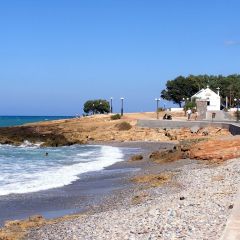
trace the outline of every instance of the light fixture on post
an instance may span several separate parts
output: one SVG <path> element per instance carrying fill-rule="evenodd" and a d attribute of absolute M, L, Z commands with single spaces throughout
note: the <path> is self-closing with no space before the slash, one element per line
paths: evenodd
<path fill-rule="evenodd" d="M 110 100 L 110 113 L 114 112 L 113 111 L 113 106 L 112 105 L 113 101 L 113 97 L 111 97 Z"/>
<path fill-rule="evenodd" d="M 92 111 L 93 116 L 95 112 L 95 104 L 93 103 L 92 107 L 93 105 Z"/>
<path fill-rule="evenodd" d="M 159 104 L 160 98 L 155 98 L 156 104 L 157 102 L 156 109 L 157 119 L 159 119 Z"/>
<path fill-rule="evenodd" d="M 186 103 L 185 98 L 183 96 L 182 101 L 184 102 L 184 106 Z"/>
<path fill-rule="evenodd" d="M 121 116 L 123 116 L 123 104 L 124 98 L 122 97 L 120 98 L 121 102 Z"/>

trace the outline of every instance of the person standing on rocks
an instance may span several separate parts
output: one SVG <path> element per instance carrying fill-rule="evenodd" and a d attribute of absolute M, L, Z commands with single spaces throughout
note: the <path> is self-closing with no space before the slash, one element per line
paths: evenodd
<path fill-rule="evenodd" d="M 190 120 L 192 112 L 193 111 L 189 108 L 187 111 L 187 116 L 188 120 Z"/>

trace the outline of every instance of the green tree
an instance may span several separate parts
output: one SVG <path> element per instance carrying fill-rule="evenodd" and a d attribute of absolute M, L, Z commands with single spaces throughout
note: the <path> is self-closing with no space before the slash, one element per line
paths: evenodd
<path fill-rule="evenodd" d="M 183 98 L 189 98 L 203 88 L 206 88 L 207 84 L 212 90 L 216 91 L 216 88 L 220 87 L 220 94 L 222 98 L 222 103 L 225 104 L 225 100 L 227 96 L 229 102 L 229 106 L 234 106 L 234 98 L 240 98 L 240 75 L 236 74 L 227 76 L 217 75 L 190 75 L 186 77 L 180 76 L 172 80 L 167 81 L 166 85 L 166 89 L 161 92 L 161 97 L 167 100 L 172 101 L 177 104 L 181 107 L 181 105 Z"/>
<path fill-rule="evenodd" d="M 181 107 L 183 100 L 183 98 L 189 98 L 198 91 L 199 88 L 198 87 L 190 78 L 186 78 L 182 76 L 180 76 L 172 80 L 167 81 L 166 85 L 166 89 L 161 92 L 161 96 L 162 98 L 167 100 L 172 101 L 177 104 Z"/>
<path fill-rule="evenodd" d="M 108 101 L 103 99 L 98 99 L 96 100 L 89 100 L 84 103 L 84 105 L 83 109 L 85 113 L 90 114 L 100 114 L 109 113 L 110 111 L 110 105 Z"/>

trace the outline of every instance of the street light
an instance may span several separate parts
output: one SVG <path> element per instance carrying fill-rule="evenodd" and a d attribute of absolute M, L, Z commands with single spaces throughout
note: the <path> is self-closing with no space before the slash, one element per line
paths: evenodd
<path fill-rule="evenodd" d="M 123 104 L 124 98 L 122 97 L 120 98 L 121 102 L 121 116 L 123 116 Z"/>
<path fill-rule="evenodd" d="M 95 108 L 94 110 L 95 104 L 91 105 L 93 106 L 93 110 L 92 111 L 94 116 L 94 112 Z"/>
<path fill-rule="evenodd" d="M 100 100 L 99 105 L 99 110 L 98 108 L 99 114 L 103 114 L 105 112 L 103 111 L 102 110 L 102 102 Z"/>
<path fill-rule="evenodd" d="M 110 113 L 114 112 L 113 111 L 112 100 L 113 102 L 113 97 L 111 97 L 110 100 Z"/>
<path fill-rule="evenodd" d="M 157 104 L 156 108 L 157 107 L 156 109 L 157 119 L 159 119 L 159 110 L 158 112 L 160 98 L 155 98 L 155 100 Z"/>

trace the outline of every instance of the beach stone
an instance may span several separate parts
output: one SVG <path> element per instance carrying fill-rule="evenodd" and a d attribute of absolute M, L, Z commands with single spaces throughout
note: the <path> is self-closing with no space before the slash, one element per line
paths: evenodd
<path fill-rule="evenodd" d="M 200 127 L 198 126 L 194 126 L 190 128 L 191 133 L 198 133 L 200 129 Z"/>
<path fill-rule="evenodd" d="M 129 159 L 132 161 L 136 161 L 144 159 L 142 158 L 144 157 L 140 154 L 136 155 L 134 155 Z"/>
<path fill-rule="evenodd" d="M 209 134 L 209 132 L 206 128 L 202 133 L 203 136 L 208 136 Z"/>

